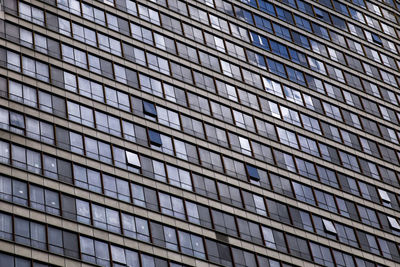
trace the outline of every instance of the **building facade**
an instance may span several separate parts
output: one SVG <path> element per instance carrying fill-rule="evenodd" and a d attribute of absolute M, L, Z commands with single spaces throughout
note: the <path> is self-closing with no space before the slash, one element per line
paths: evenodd
<path fill-rule="evenodd" d="M 245 267 L 340 266 L 375 267 L 400 265 L 400 162 L 400 10 L 400 3 L 393 0 L 283 0 L 279 1 L 255 0 L 2 0 L 0 17 L 0 267 L 55 266 L 132 266 L 136 267 L 223 266 Z"/>

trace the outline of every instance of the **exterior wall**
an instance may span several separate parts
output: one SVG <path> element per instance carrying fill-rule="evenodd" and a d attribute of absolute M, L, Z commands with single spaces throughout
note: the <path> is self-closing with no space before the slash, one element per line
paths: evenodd
<path fill-rule="evenodd" d="M 261 266 L 394 266 L 399 264 L 400 113 L 399 106 L 400 31 L 398 3 L 373 1 L 248 1 L 110 0 L 0 0 L 0 158 L 0 266 Z"/>

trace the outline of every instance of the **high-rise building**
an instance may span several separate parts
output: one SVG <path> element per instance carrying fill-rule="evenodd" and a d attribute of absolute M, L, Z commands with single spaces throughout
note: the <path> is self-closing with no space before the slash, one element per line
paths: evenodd
<path fill-rule="evenodd" d="M 1 0 L 0 20 L 0 267 L 57 266 L 163 267 L 198 266 L 272 267 L 313 266 L 369 267 L 400 266 L 400 89 L 400 2 L 393 0 L 280 0 L 97 0 Z"/>

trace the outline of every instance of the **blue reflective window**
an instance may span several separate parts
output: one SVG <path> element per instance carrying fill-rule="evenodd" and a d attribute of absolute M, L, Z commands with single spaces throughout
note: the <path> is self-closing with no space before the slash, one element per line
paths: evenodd
<path fill-rule="evenodd" d="M 255 15 L 255 23 L 257 27 L 271 33 L 273 32 L 272 30 L 272 26 L 270 20 L 263 18 L 257 15 Z"/>
<path fill-rule="evenodd" d="M 286 58 L 289 59 L 289 55 L 286 46 L 281 44 L 275 41 L 271 40 L 270 39 L 270 43 L 272 52 L 276 54 Z"/>
<path fill-rule="evenodd" d="M 160 134 L 158 132 L 151 130 L 148 131 L 150 142 L 151 144 L 159 147 L 162 146 L 162 142 Z"/>
<path fill-rule="evenodd" d="M 350 17 L 356 20 L 357 20 L 362 23 L 365 23 L 365 19 L 362 13 L 362 12 L 359 11 L 350 7 L 349 6 L 350 16 Z"/>
<path fill-rule="evenodd" d="M 256 0 L 242 0 L 240 1 L 246 4 L 254 7 L 257 8 L 257 5 Z"/>
<path fill-rule="evenodd" d="M 331 22 L 329 14 L 325 11 L 315 7 L 314 5 L 314 10 L 317 18 L 318 18 L 330 24 L 331 24 Z"/>
<path fill-rule="evenodd" d="M 381 46 L 383 45 L 383 44 L 379 36 L 373 33 L 372 32 L 372 36 L 373 42 Z"/>
<path fill-rule="evenodd" d="M 353 0 L 353 3 L 360 6 L 364 8 L 366 7 L 364 1 L 362 0 Z"/>
<path fill-rule="evenodd" d="M 253 32 L 251 32 L 251 37 L 253 45 L 255 45 L 266 50 L 270 50 L 270 48 L 268 42 L 266 38 Z"/>
<path fill-rule="evenodd" d="M 278 7 L 275 9 L 277 10 L 278 18 L 279 18 L 284 21 L 294 25 L 293 17 L 292 16 L 291 12 L 288 11 Z"/>
<path fill-rule="evenodd" d="M 255 61 L 260 68 L 266 69 L 266 65 L 265 60 L 263 56 L 257 53 L 253 54 L 255 55 Z"/>
<path fill-rule="evenodd" d="M 296 32 L 292 32 L 293 36 L 293 39 L 296 44 L 301 46 L 307 49 L 310 49 L 309 41 L 308 41 L 307 37 L 301 34 Z"/>
<path fill-rule="evenodd" d="M 272 16 L 276 16 L 275 10 L 273 5 L 272 4 L 267 2 L 268 1 L 260 0 L 259 1 L 260 8 L 263 12 L 264 11 L 272 15 Z"/>
<path fill-rule="evenodd" d="M 342 14 L 346 16 L 349 16 L 349 13 L 347 9 L 346 5 L 343 4 L 335 0 L 333 2 L 336 10 Z"/>
<path fill-rule="evenodd" d="M 260 179 L 260 178 L 257 168 L 251 165 L 247 164 L 246 165 L 247 171 L 249 176 L 251 179 L 259 181 Z"/>
<path fill-rule="evenodd" d="M 296 2 L 295 0 L 282 0 L 282 2 L 288 5 L 293 7 L 293 8 L 297 9 Z"/>
<path fill-rule="evenodd" d="M 385 0 L 384 2 L 389 5 L 395 8 L 396 8 L 395 2 L 392 0 Z M 398 8 L 398 6 L 400 3 L 397 4 L 397 9 L 399 9 L 400 9 L 400 8 Z"/>
<path fill-rule="evenodd" d="M 345 21 L 345 20 L 342 19 L 334 15 L 330 15 L 332 16 L 332 20 L 335 27 L 339 28 L 345 31 L 347 31 L 347 25 Z"/>
<path fill-rule="evenodd" d="M 289 79 L 294 82 L 299 84 L 306 85 L 303 73 L 300 71 L 299 71 L 287 66 L 286 68 L 288 73 Z"/>
<path fill-rule="evenodd" d="M 292 41 L 292 40 L 289 29 L 283 26 L 279 25 L 275 23 L 273 23 L 273 27 L 275 31 L 275 34 L 278 36 L 290 41 Z"/>
<path fill-rule="evenodd" d="M 301 0 L 298 0 L 297 3 L 299 8 L 298 9 L 303 12 L 313 17 L 314 17 L 314 13 L 311 5 Z"/>
<path fill-rule="evenodd" d="M 244 9 L 240 8 L 236 6 L 235 7 L 236 17 L 239 19 L 246 21 L 246 22 L 254 25 L 254 22 L 252 16 L 250 12 Z"/>
<path fill-rule="evenodd" d="M 319 0 L 319 4 L 320 2 L 321 4 L 330 8 L 333 8 L 332 4 L 330 0 Z"/>
<path fill-rule="evenodd" d="M 311 25 L 308 19 L 303 18 L 299 16 L 295 15 L 295 17 L 296 25 L 301 28 L 307 31 L 312 32 L 311 27 Z"/>
<path fill-rule="evenodd" d="M 268 58 L 267 57 L 268 68 L 269 66 L 269 71 L 280 76 L 285 78 L 287 77 L 286 74 L 285 70 L 284 65 L 272 59 Z"/>
<path fill-rule="evenodd" d="M 330 37 L 329 37 L 327 29 L 325 27 L 318 25 L 314 23 L 312 23 L 312 26 L 315 34 L 327 40 L 330 40 Z"/>
<path fill-rule="evenodd" d="M 144 113 L 147 115 L 151 115 L 149 116 L 155 117 L 157 116 L 157 112 L 154 104 L 146 101 L 143 101 L 143 105 Z"/>
<path fill-rule="evenodd" d="M 291 48 L 289 48 L 289 50 L 290 56 L 292 61 L 303 66 L 308 67 L 308 64 L 306 56 L 304 53 L 297 51 Z"/>

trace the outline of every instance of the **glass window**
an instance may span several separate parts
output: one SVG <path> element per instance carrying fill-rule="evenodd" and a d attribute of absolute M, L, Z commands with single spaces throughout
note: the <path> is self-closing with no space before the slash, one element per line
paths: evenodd
<path fill-rule="evenodd" d="M 178 231 L 179 239 L 180 246 L 182 253 L 199 258 L 205 259 L 205 253 L 202 236 L 201 238 L 200 236 L 193 234 L 187 233 L 182 231 Z"/>
<path fill-rule="evenodd" d="M 400 225 L 396 218 L 395 218 L 388 216 L 387 217 L 387 218 L 391 227 L 396 230 L 398 230 L 396 231 L 400 230 Z"/>
<path fill-rule="evenodd" d="M 51 214 L 59 215 L 60 209 L 59 199 L 59 195 L 57 192 L 49 190 L 45 190 L 39 187 L 32 185 L 29 187 L 30 191 L 30 199 L 31 207 Z"/>
<path fill-rule="evenodd" d="M 153 256 L 148 255 L 144 254 L 141 254 L 141 262 L 143 266 L 154 267 L 166 267 L 168 266 L 168 262 L 162 259 L 153 257 Z"/>
<path fill-rule="evenodd" d="M 277 127 L 277 130 L 279 137 L 281 143 L 285 144 L 297 149 L 299 148 L 296 136 L 296 134 L 292 132 L 279 127 Z"/>
<path fill-rule="evenodd" d="M 289 234 L 287 234 L 286 237 L 287 237 L 288 245 L 290 252 L 290 254 L 296 256 L 306 259 L 311 260 L 311 256 L 307 241 L 301 238 L 296 237 Z"/>
<path fill-rule="evenodd" d="M 90 206 L 92 207 L 93 223 L 95 227 L 113 232 L 119 233 L 121 232 L 120 223 L 119 213 L 117 211 L 97 205 L 93 204 Z"/>
<path fill-rule="evenodd" d="M 157 105 L 156 111 L 157 109 L 157 116 L 158 120 L 160 123 L 179 130 L 181 129 L 178 113 L 175 112 L 171 110 L 162 108 L 158 106 Z"/>
<path fill-rule="evenodd" d="M 255 180 L 258 181 L 260 180 L 260 178 L 257 168 L 248 164 L 246 164 L 246 168 L 249 176 L 250 178 Z"/>
<path fill-rule="evenodd" d="M 193 179 L 195 191 L 199 194 L 205 196 L 209 197 L 213 199 L 218 199 L 218 195 L 215 182 L 214 180 L 207 178 L 197 174 L 193 174 Z"/>
<path fill-rule="evenodd" d="M 103 174 L 103 183 L 105 195 L 117 198 L 123 201 L 130 202 L 130 198 L 129 185 L 128 181 L 122 180 L 109 175 Z"/>
<path fill-rule="evenodd" d="M 162 146 L 163 144 L 161 140 L 161 137 L 159 133 L 152 130 L 148 130 L 149 137 L 150 141 L 150 144 L 158 147 Z"/>
<path fill-rule="evenodd" d="M 151 228 L 152 236 L 153 243 L 159 246 L 169 249 L 177 251 L 178 249 L 178 245 L 176 233 L 175 229 L 170 227 L 164 226 L 160 224 L 153 222 L 150 223 Z"/>
<path fill-rule="evenodd" d="M 225 266 L 229 267 L 233 266 L 232 262 L 232 258 L 229 246 L 225 245 L 222 243 L 213 241 L 209 239 L 206 239 L 207 254 L 210 261 Z"/>
<path fill-rule="evenodd" d="M 326 219 L 322 219 L 323 224 L 326 231 L 331 233 L 336 234 L 337 232 L 334 225 L 331 221 Z"/>
<path fill-rule="evenodd" d="M 315 206 L 316 204 L 313 195 L 311 187 L 310 187 L 303 185 L 300 184 L 296 182 L 292 182 L 293 188 L 297 199 L 298 199 L 301 201 L 303 201 Z"/>
<path fill-rule="evenodd" d="M 128 214 L 122 213 L 122 220 L 123 232 L 126 236 L 148 242 L 150 241 L 150 236 L 149 231 L 148 224 L 147 220 L 136 217 Z"/>
<path fill-rule="evenodd" d="M 183 200 L 163 193 L 159 193 L 159 197 L 161 209 L 161 212 L 172 216 L 177 218 L 184 219 L 186 218 L 185 213 L 183 202 Z"/>
<path fill-rule="evenodd" d="M 257 244 L 262 244 L 262 240 L 259 225 L 255 223 L 245 220 L 246 219 L 237 218 L 238 228 L 241 238 L 248 241 L 253 242 Z"/>
<path fill-rule="evenodd" d="M 333 260 L 331 252 L 329 248 L 321 245 L 318 245 L 312 242 L 310 242 L 310 245 L 311 249 L 314 259 L 314 261 L 325 266 L 333 267 L 335 264 Z"/>
<path fill-rule="evenodd" d="M 109 115 L 106 114 L 101 112 L 95 111 L 96 125 L 97 129 L 104 132 L 112 134 L 112 135 L 121 136 L 121 129 L 120 122 L 119 118 Z"/>
<path fill-rule="evenodd" d="M 156 79 L 149 77 L 145 75 L 139 74 L 140 86 L 141 90 L 148 92 L 154 95 L 161 97 L 163 97 L 162 85 L 160 81 Z M 169 99 L 169 100 L 174 102 L 176 103 L 175 94 L 175 90 L 179 90 L 181 89 L 176 89 L 170 85 L 164 84 L 165 89 L 166 93 L 166 97 L 168 100 L 168 97 L 167 96 L 172 94 L 174 97 L 175 101 L 171 99 Z M 127 101 L 128 105 L 129 107 L 129 101 Z"/>
<path fill-rule="evenodd" d="M 68 101 L 67 103 L 68 113 L 69 119 L 73 121 L 77 122 L 90 127 L 94 127 L 94 124 L 93 111 L 90 109 L 75 103 Z"/>
<path fill-rule="evenodd" d="M 85 167 L 74 164 L 73 166 L 73 170 L 75 185 L 76 185 L 83 188 L 88 189 L 93 192 L 102 193 L 102 187 L 101 183 L 100 172 L 86 168 Z"/>
<path fill-rule="evenodd" d="M 148 8 L 144 6 L 139 4 L 138 7 L 139 13 L 141 18 L 154 24 L 159 25 L 160 25 L 160 20 L 158 12 L 154 10 Z"/>
<path fill-rule="evenodd" d="M 217 182 L 218 187 L 221 201 L 234 205 L 234 206 L 242 208 L 243 206 L 241 197 L 239 189 L 236 187 L 231 186 L 223 183 Z"/>
<path fill-rule="evenodd" d="M 265 244 L 266 247 L 270 248 L 275 249 L 282 252 L 287 252 L 287 250 L 283 233 L 264 226 L 262 226 L 262 230 Z"/>
<path fill-rule="evenodd" d="M 139 158 L 138 154 L 128 151 L 126 151 L 126 153 L 127 163 L 136 167 L 139 167 L 140 169 L 141 165 L 139 159 Z"/>
<path fill-rule="evenodd" d="M 229 235 L 238 236 L 235 219 L 234 216 L 228 214 L 224 212 L 219 211 L 212 209 L 211 212 L 214 224 L 214 228 L 215 230 Z"/>
<path fill-rule="evenodd" d="M 91 217 L 92 217 L 91 213 L 90 206 L 89 202 L 77 199 L 76 200 L 76 205 L 77 221 L 86 224 L 91 224 Z M 97 224 L 95 223 L 94 223 L 95 225 Z"/>
<path fill-rule="evenodd" d="M 13 231 L 12 228 L 13 228 L 12 217 L 3 213 L 0 213 L 0 237 L 3 239 L 8 240 L 12 240 Z"/>
<path fill-rule="evenodd" d="M 167 171 L 170 185 L 171 184 L 177 186 L 190 191 L 192 190 L 192 184 L 190 174 L 188 171 L 169 165 L 167 165 Z"/>
<path fill-rule="evenodd" d="M 136 184 L 131 184 L 133 200 L 134 204 L 143 207 L 145 207 L 151 210 L 159 211 L 159 207 L 157 193 L 156 191 Z"/>
<path fill-rule="evenodd" d="M 337 231 L 338 236 L 340 241 L 355 247 L 359 247 L 355 232 L 354 232 L 353 228 L 348 227 L 341 224 L 335 223 L 335 227 Z"/>
<path fill-rule="evenodd" d="M 98 83 L 88 80 L 79 76 L 78 77 L 79 93 L 82 95 L 86 96 L 95 100 L 102 102 L 104 102 L 104 97 L 102 85 Z"/>
<path fill-rule="evenodd" d="M 210 214 L 209 209 L 208 207 L 198 204 L 193 203 L 185 200 L 185 204 L 188 218 L 190 222 L 194 223 L 199 224 L 207 228 L 211 228 L 212 227 Z"/>

